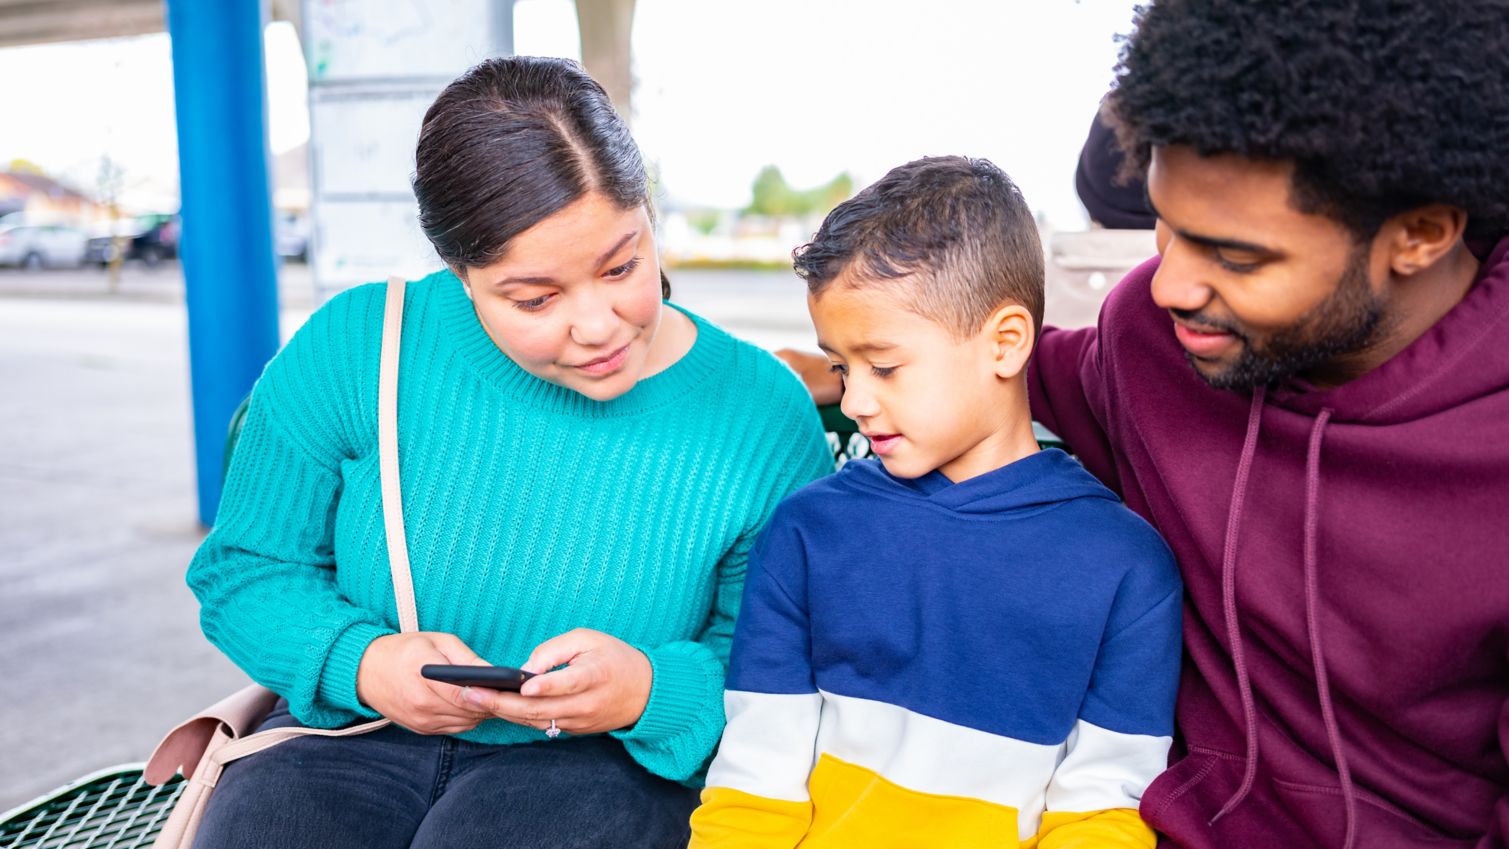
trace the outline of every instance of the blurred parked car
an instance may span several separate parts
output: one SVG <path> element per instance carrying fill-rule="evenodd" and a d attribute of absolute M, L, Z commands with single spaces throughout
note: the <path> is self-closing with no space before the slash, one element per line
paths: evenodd
<path fill-rule="evenodd" d="M 137 220 L 144 228 L 132 239 L 126 259 L 138 259 L 148 266 L 154 266 L 163 260 L 177 258 L 181 219 L 176 213 L 171 215 L 151 215 L 139 216 Z"/>
<path fill-rule="evenodd" d="M 123 259 L 140 261 L 149 266 L 155 266 L 163 260 L 177 258 L 180 227 L 179 215 L 152 214 L 114 223 L 112 227 L 113 234 L 106 232 L 89 239 L 85 256 L 86 262 L 104 265 L 115 259 L 117 251 L 124 251 Z"/>
<path fill-rule="evenodd" d="M 277 212 L 274 218 L 274 239 L 276 251 L 281 258 L 304 262 L 308 262 L 309 234 L 309 222 L 307 216 L 299 213 Z"/>
<path fill-rule="evenodd" d="M 117 250 L 115 241 L 116 237 L 106 234 L 91 236 L 87 241 L 84 262 L 88 264 L 106 265 L 115 258 Z M 121 236 L 122 245 L 128 243 L 129 237 Z"/>
<path fill-rule="evenodd" d="M 59 224 L 34 223 L 14 214 L 0 218 L 0 266 L 14 266 L 31 270 L 56 267 L 78 267 L 84 260 L 87 244 L 87 235 L 75 228 Z"/>

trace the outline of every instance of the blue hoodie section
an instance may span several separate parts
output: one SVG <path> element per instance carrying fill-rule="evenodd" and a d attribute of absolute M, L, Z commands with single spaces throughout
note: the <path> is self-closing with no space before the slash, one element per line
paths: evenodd
<path fill-rule="evenodd" d="M 1029 742 L 1060 745 L 1078 718 L 1118 733 L 1170 735 L 1179 664 L 1181 587 L 1171 553 L 1156 532 L 1067 454 L 1048 449 L 981 476 L 955 484 L 938 472 L 911 481 L 892 477 L 878 461 L 854 462 L 795 493 L 779 506 L 751 555 L 744 614 L 740 618 L 727 682 L 728 689 L 764 693 L 830 693 L 887 702 L 934 718 Z"/>

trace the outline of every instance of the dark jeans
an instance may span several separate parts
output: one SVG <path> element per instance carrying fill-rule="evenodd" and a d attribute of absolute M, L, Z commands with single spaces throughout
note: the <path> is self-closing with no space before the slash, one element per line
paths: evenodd
<path fill-rule="evenodd" d="M 647 773 L 612 737 L 596 736 L 502 746 L 481 745 L 445 736 L 424 736 L 394 726 L 352 738 L 300 737 L 228 765 L 212 797 L 194 845 L 195 849 L 329 847 L 448 849 L 463 847 L 561 849 L 597 847 L 685 847 L 690 837 L 688 820 L 698 800 L 696 791 Z M 263 728 L 298 725 L 281 702 Z"/>

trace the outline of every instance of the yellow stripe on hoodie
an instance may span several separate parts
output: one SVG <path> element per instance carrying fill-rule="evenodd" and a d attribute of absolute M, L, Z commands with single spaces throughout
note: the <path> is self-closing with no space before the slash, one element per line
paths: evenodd
<path fill-rule="evenodd" d="M 902 787 L 871 771 L 826 754 L 820 757 L 809 784 L 813 800 L 814 816 L 806 838 L 798 845 L 807 849 L 908 849 L 926 846 L 948 847 L 955 849 L 1009 849 L 1018 845 L 1018 822 L 1016 809 L 967 797 L 928 794 Z"/>

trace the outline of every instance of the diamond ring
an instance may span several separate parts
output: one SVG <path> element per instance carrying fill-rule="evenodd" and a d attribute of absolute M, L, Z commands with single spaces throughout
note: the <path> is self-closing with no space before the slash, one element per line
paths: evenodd
<path fill-rule="evenodd" d="M 551 739 L 557 738 L 561 732 L 557 725 L 556 720 L 552 719 L 548 728 L 544 730 L 546 736 Z"/>

